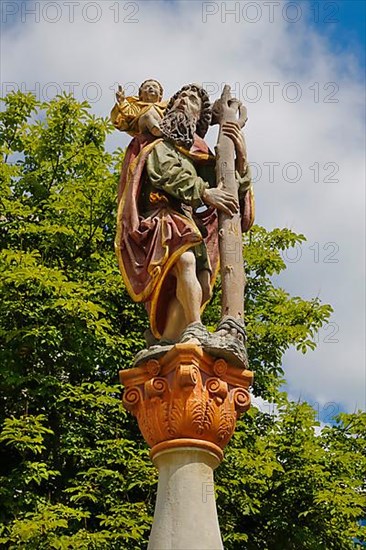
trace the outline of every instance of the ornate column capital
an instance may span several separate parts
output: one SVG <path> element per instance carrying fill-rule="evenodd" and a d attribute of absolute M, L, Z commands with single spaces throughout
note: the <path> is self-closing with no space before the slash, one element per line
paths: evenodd
<path fill-rule="evenodd" d="M 250 407 L 250 395 L 248 389 L 253 380 L 253 372 L 232 366 L 226 360 L 208 355 L 199 345 L 181 343 L 176 345 L 160 359 L 152 359 L 133 368 L 120 371 L 120 381 L 125 387 L 122 400 L 126 409 L 136 416 L 142 434 L 151 449 L 150 454 L 152 458 L 158 453 L 168 448 L 183 447 L 200 447 L 212 452 L 221 460 L 223 456 L 223 449 L 234 433 L 237 417 Z"/>

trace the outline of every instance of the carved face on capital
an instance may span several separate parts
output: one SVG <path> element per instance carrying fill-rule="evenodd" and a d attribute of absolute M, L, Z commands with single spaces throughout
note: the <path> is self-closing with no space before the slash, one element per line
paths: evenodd
<path fill-rule="evenodd" d="M 159 102 L 162 98 L 162 91 L 160 83 L 154 80 L 147 80 L 140 86 L 139 93 L 139 97 L 141 101 L 150 103 L 154 103 Z"/>
<path fill-rule="evenodd" d="M 188 89 L 181 92 L 175 100 L 171 109 L 173 111 L 178 111 L 184 113 L 188 119 L 197 121 L 201 113 L 202 105 L 202 101 L 197 91 Z"/>

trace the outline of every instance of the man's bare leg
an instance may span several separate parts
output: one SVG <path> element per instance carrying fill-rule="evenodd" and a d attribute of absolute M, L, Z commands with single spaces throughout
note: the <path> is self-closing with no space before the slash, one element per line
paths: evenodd
<path fill-rule="evenodd" d="M 178 340 L 185 328 L 190 324 L 201 320 L 200 311 L 203 299 L 208 300 L 209 285 L 210 275 L 208 271 L 201 271 L 200 279 L 202 275 L 202 286 L 196 275 L 196 262 L 194 254 L 191 250 L 182 254 L 182 255 L 173 268 L 172 273 L 176 278 L 176 297 L 170 303 L 168 309 L 166 326 L 161 339 L 167 339 Z M 202 288 L 206 289 L 204 294 Z"/>
<path fill-rule="evenodd" d="M 166 326 L 162 335 L 162 339 L 178 341 L 182 332 L 187 325 L 183 308 L 181 304 L 175 296 L 170 302 L 168 306 Z"/>
<path fill-rule="evenodd" d="M 211 285 L 211 274 L 209 270 L 206 269 L 201 271 L 198 274 L 198 279 L 200 283 L 202 290 L 202 302 L 201 306 L 202 306 L 210 300 L 212 296 Z"/>
<path fill-rule="evenodd" d="M 200 322 L 200 309 L 202 301 L 202 289 L 196 274 L 196 260 L 193 252 L 189 250 L 187 252 L 183 253 L 173 268 L 173 273 L 176 277 L 177 283 L 176 292 L 176 296 L 183 309 L 185 318 L 186 326 L 195 322 Z"/>

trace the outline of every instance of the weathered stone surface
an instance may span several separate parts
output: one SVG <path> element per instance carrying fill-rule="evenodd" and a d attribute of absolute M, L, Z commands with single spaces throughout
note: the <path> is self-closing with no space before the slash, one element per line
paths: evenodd
<path fill-rule="evenodd" d="M 214 488 L 213 471 L 219 463 L 217 456 L 209 451 L 190 446 L 188 441 L 187 446 L 159 451 L 152 459 L 159 470 L 159 481 L 154 520 L 149 542 L 148 550 L 223 550 L 217 515 Z"/>
<path fill-rule="evenodd" d="M 179 343 L 190 343 L 198 345 L 208 354 L 218 358 L 222 358 L 234 366 L 244 369 L 248 369 L 248 358 L 245 345 L 246 337 L 244 323 L 241 319 L 237 319 L 227 316 L 220 322 L 216 332 L 210 333 L 201 322 L 193 323 L 186 328 L 181 337 Z M 152 359 L 158 359 L 164 355 L 174 347 L 174 343 L 157 343 L 144 350 L 143 350 L 136 355 L 133 366 L 137 366 Z"/>

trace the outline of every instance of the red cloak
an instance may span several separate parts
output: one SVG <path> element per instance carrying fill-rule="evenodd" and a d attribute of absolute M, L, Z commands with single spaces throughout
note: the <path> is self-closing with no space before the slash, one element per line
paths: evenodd
<path fill-rule="evenodd" d="M 175 277 L 171 275 L 171 269 L 180 256 L 187 250 L 204 241 L 212 269 L 211 283 L 213 286 L 219 263 L 217 217 L 216 210 L 210 208 L 201 214 L 195 214 L 204 226 L 206 235 L 204 239 L 194 220 L 174 210 L 165 196 L 158 193 L 150 193 L 151 208 L 148 213 L 139 211 L 139 199 L 146 177 L 145 164 L 149 154 L 156 145 L 163 140 L 146 135 L 138 135 L 131 142 L 126 151 L 119 185 L 118 198 L 117 232 L 115 246 L 121 272 L 128 291 L 134 301 L 144 302 L 149 313 L 151 329 L 156 338 L 160 338 L 165 326 L 168 303 L 175 294 L 176 283 Z M 213 162 L 206 144 L 201 138 L 197 138 L 193 146 L 187 155 L 195 163 Z"/>

